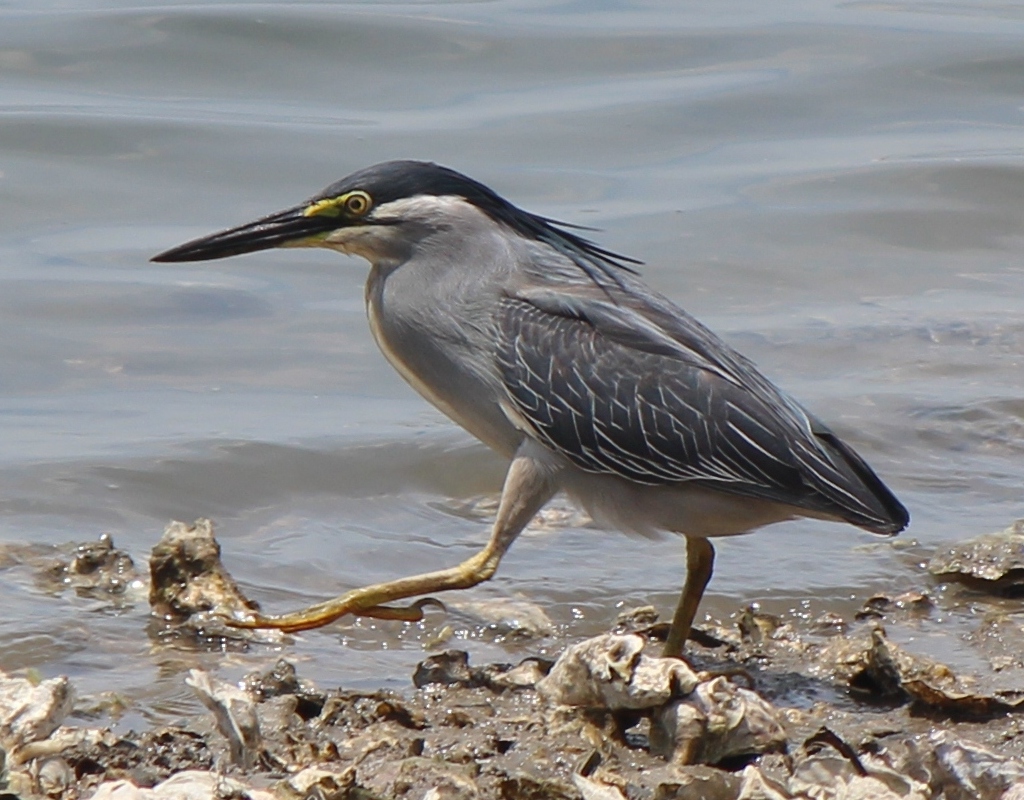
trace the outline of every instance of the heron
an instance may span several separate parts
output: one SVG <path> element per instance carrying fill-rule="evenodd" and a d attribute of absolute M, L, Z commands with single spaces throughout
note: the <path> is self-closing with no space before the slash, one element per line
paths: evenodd
<path fill-rule="evenodd" d="M 235 624 L 295 631 L 319 627 L 346 615 L 399 619 L 421 619 L 422 604 L 392 605 L 440 592 L 468 588 L 490 579 L 517 536 L 556 494 L 563 492 L 603 527 L 644 534 L 673 532 L 686 538 L 686 578 L 664 645 L 665 656 L 681 656 L 714 566 L 713 538 L 747 533 L 771 524 L 802 517 L 848 523 L 876 534 L 894 535 L 908 526 L 908 511 L 860 455 L 819 419 L 778 388 L 749 361 L 673 301 L 649 288 L 638 274 L 639 261 L 604 248 L 582 234 L 582 228 L 523 210 L 485 185 L 450 168 L 424 161 L 393 160 L 356 171 L 300 204 L 249 223 L 185 243 L 153 257 L 156 262 L 197 262 L 282 247 L 319 247 L 361 257 L 371 264 L 364 295 L 370 331 L 385 358 L 414 389 L 453 421 L 509 461 L 496 514 L 485 547 L 456 566 L 359 588 L 297 612 L 240 619 Z"/>

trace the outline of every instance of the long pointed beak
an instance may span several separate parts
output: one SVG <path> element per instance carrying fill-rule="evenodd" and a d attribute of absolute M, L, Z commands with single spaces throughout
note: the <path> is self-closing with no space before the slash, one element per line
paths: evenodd
<path fill-rule="evenodd" d="M 305 204 L 263 218 L 253 222 L 196 239 L 161 253 L 151 258 L 151 262 L 183 262 L 211 260 L 277 247 L 292 246 L 315 246 L 324 235 L 345 224 L 336 217 L 306 216 L 303 212 L 309 206 Z"/>

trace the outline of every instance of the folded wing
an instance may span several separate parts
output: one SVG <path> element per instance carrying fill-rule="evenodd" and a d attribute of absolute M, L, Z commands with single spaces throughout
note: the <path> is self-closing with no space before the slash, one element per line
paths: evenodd
<path fill-rule="evenodd" d="M 529 434 L 586 472 L 618 475 L 641 484 L 660 485 L 688 482 L 731 493 L 775 501 L 837 517 L 878 533 L 895 533 L 907 526 L 908 513 L 865 462 L 830 430 L 775 387 L 751 364 L 673 303 L 656 296 L 613 295 L 586 287 L 558 287 L 526 290 L 503 300 L 500 313 L 498 363 L 511 405 L 530 426 Z"/>

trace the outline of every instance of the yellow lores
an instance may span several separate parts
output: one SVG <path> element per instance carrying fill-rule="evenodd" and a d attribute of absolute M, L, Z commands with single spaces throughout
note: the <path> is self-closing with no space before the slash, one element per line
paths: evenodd
<path fill-rule="evenodd" d="M 306 217 L 322 216 L 333 217 L 338 217 L 344 214 L 348 216 L 359 217 L 365 215 L 372 206 L 372 198 L 365 192 L 357 190 L 336 197 L 319 200 L 305 208 L 302 213 Z"/>

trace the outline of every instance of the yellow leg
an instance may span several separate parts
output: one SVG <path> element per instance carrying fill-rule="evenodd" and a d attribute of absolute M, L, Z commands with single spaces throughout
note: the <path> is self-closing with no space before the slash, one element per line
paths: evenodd
<path fill-rule="evenodd" d="M 709 539 L 698 537 L 687 537 L 687 576 L 666 642 L 663 653 L 667 657 L 681 657 L 686 641 L 689 637 L 694 618 L 706 587 L 712 575 L 715 551 Z"/>
<path fill-rule="evenodd" d="M 381 604 L 437 592 L 468 588 L 489 579 L 495 572 L 501 559 L 517 536 L 555 492 L 547 469 L 534 459 L 520 452 L 513 460 L 506 477 L 497 515 L 489 541 L 483 550 L 455 567 L 409 577 L 352 590 L 336 598 L 293 613 L 276 616 L 257 615 L 245 620 L 231 619 L 229 625 L 246 628 L 276 628 L 290 633 L 323 626 L 347 614 L 372 616 L 380 618 L 416 620 L 423 617 L 417 605 L 406 608 L 390 608 Z"/>

